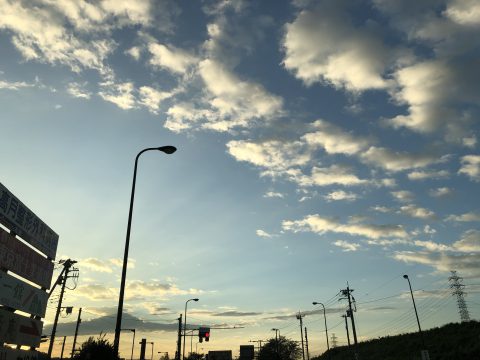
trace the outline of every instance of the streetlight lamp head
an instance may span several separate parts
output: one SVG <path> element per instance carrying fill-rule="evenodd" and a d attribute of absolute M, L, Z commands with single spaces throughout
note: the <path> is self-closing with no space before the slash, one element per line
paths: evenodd
<path fill-rule="evenodd" d="M 408 275 L 404 274 L 406 275 L 403 275 L 404 280 L 405 279 L 408 279 Z"/>
<path fill-rule="evenodd" d="M 197 301 L 196 302 L 200 300 L 198 298 L 194 298 L 193 301 Z"/>
<path fill-rule="evenodd" d="M 314 302 L 311 304 L 316 305 L 318 304 L 318 302 Z"/>
<path fill-rule="evenodd" d="M 175 152 L 177 150 L 176 147 L 172 146 L 161 146 L 163 147 L 158 147 L 157 149 L 167 154 L 171 154 Z"/>

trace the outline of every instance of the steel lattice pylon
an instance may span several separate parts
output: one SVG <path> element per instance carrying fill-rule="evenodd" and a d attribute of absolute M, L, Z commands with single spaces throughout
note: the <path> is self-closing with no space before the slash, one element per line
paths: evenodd
<path fill-rule="evenodd" d="M 459 311 L 461 322 L 470 321 L 470 318 L 467 306 L 464 297 L 466 294 L 463 290 L 465 286 L 462 282 L 463 282 L 463 278 L 459 277 L 456 271 L 451 271 L 451 276 L 449 277 L 450 287 L 452 290 L 452 296 L 456 296 L 457 300 L 457 304 Z"/>

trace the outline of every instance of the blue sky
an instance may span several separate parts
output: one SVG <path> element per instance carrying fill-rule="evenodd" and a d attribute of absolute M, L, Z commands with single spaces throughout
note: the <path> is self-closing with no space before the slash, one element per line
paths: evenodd
<path fill-rule="evenodd" d="M 60 235 L 57 260 L 68 257 L 78 260 L 81 275 L 75 291 L 68 292 L 66 303 L 84 309 L 84 333 L 113 332 L 135 154 L 146 147 L 172 145 L 179 149 L 174 155 L 148 152 L 140 158 L 132 231 L 125 308 L 129 315 L 123 327 L 137 327 L 138 335 L 155 342 L 156 350 L 175 352 L 175 320 L 189 298 L 200 297 L 199 303 L 189 302 L 191 323 L 223 327 L 243 326 L 242 330 L 213 330 L 211 343 L 198 345 L 202 351 L 229 348 L 274 335 L 270 328 L 280 328 L 282 334 L 300 340 L 296 311 L 305 312 L 312 355 L 325 351 L 323 320 L 311 301 L 326 302 L 330 325 L 342 344 L 346 342 L 341 316 L 346 304 L 335 295 L 349 283 L 357 301 L 357 331 L 360 339 L 416 330 L 404 273 L 409 274 L 418 297 L 420 318 L 426 328 L 460 319 L 447 286 L 451 269 L 464 276 L 471 318 L 479 317 L 480 212 L 477 199 L 480 176 L 480 155 L 478 151 L 480 6 L 475 0 L 371 1 L 163 1 L 16 1 L 0 0 L 0 78 L 2 183 Z M 121 351 L 129 354 L 131 334 L 122 335 Z M 54 316 L 52 303 L 46 319 L 47 326 Z M 59 335 L 69 335 L 67 327 L 59 327 Z M 76 320 L 74 315 L 60 321 L 67 323 Z"/>

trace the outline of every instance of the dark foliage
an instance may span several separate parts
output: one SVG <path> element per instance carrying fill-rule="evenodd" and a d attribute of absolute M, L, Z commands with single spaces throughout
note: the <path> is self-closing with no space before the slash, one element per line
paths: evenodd
<path fill-rule="evenodd" d="M 281 336 L 280 335 L 278 341 L 274 338 L 267 341 L 265 345 L 263 345 L 258 355 L 258 360 L 297 360 L 301 355 L 301 350 L 298 344 L 294 341 Z M 277 348 L 278 350 L 278 356 L 277 353 Z"/>
<path fill-rule="evenodd" d="M 439 328 L 434 328 L 423 332 L 427 350 L 429 351 L 430 359 L 441 360 L 451 360 L 480 359 L 480 323 L 476 321 L 461 323 L 453 323 L 445 325 Z M 359 343 L 357 351 L 360 359 L 377 360 L 403 360 L 408 359 L 417 360 L 421 359 L 420 351 L 422 347 L 421 339 L 418 333 L 411 333 L 394 336 L 390 336 Z M 311 358 L 314 360 L 350 360 L 355 358 L 353 352 L 353 347 L 349 349 L 346 345 L 332 349 L 318 357 Z"/>
<path fill-rule="evenodd" d="M 83 343 L 78 353 L 75 354 L 74 359 L 79 360 L 119 360 L 119 356 L 115 353 L 113 345 L 109 341 L 105 339 L 105 335 L 101 335 L 96 339 L 90 337 L 87 341 Z"/>

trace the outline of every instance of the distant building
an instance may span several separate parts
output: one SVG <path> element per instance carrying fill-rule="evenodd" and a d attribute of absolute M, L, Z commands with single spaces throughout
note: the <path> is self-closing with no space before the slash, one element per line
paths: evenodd
<path fill-rule="evenodd" d="M 239 360 L 253 360 L 254 358 L 254 345 L 240 345 L 240 355 Z"/>

